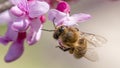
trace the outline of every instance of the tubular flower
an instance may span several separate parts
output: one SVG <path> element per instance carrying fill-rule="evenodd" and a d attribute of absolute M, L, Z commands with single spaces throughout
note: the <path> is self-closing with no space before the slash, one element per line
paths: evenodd
<path fill-rule="evenodd" d="M 6 36 L 0 37 L 0 43 L 4 44 L 5 45 L 9 43 L 10 42 L 12 42 L 12 45 L 10 47 L 8 52 L 5 57 L 5 61 L 7 62 L 11 62 L 19 58 L 22 54 L 24 50 L 23 46 L 24 44 L 24 40 L 26 37 L 26 32 L 17 32 L 11 29 L 13 28 L 11 28 L 12 22 L 9 22 L 8 25 L 7 31 L 5 35 Z"/>
<path fill-rule="evenodd" d="M 9 49 L 8 52 L 5 57 L 5 61 L 7 62 L 11 62 L 17 59 L 22 55 L 24 50 L 24 46 L 22 45 L 24 45 L 24 41 L 26 37 L 26 32 L 18 32 L 18 35 L 15 41 L 12 42 L 12 44 Z"/>
<path fill-rule="evenodd" d="M 45 21 L 45 19 L 44 14 L 49 10 L 49 6 L 46 2 L 34 0 L 9 0 L 16 6 L 14 6 L 9 10 L 10 11 L 2 14 L 0 14 L 0 19 L 1 18 L 2 18 L 1 16 L 7 15 L 6 16 L 9 18 L 5 19 L 9 21 L 7 21 L 8 23 L 7 33 L 6 31 L 5 35 L 0 37 L 0 43 L 6 45 L 10 42 L 12 42 L 12 43 L 5 57 L 5 61 L 7 62 L 11 62 L 16 60 L 17 59 L 23 54 L 24 48 L 24 40 L 26 39 L 29 45 L 32 45 L 36 43 L 40 38 L 41 34 L 41 30 L 43 26 L 43 24 Z M 1 20 L 3 21 L 1 22 L 6 22 L 5 20 Z"/>
<path fill-rule="evenodd" d="M 68 3 L 64 1 L 60 1 L 58 4 L 56 9 L 52 9 L 48 12 L 48 16 L 49 20 L 50 20 L 55 23 L 56 26 L 62 25 L 71 26 L 77 24 L 79 22 L 83 22 L 89 19 L 90 18 L 92 17 L 88 14 L 82 13 L 75 14 L 71 16 L 70 16 L 69 12 L 70 14 L 70 7 Z"/>

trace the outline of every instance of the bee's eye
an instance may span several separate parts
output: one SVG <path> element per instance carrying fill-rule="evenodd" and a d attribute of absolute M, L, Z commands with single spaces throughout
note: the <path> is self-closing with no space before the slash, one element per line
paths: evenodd
<path fill-rule="evenodd" d="M 65 29 L 64 25 L 63 27 L 62 25 L 61 28 L 60 27 L 59 32 L 63 32 Z"/>

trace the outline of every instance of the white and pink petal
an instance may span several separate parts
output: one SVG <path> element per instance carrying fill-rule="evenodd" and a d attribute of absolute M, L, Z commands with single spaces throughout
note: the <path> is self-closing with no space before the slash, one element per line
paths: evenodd
<path fill-rule="evenodd" d="M 21 9 L 23 11 L 27 11 L 28 9 L 28 1 L 26 0 L 8 0 L 18 7 L 20 8 L 18 9 Z"/>
<path fill-rule="evenodd" d="M 12 26 L 11 26 L 14 31 L 23 32 L 25 32 L 29 26 L 30 23 L 28 19 L 26 19 L 22 20 L 13 22 Z"/>
<path fill-rule="evenodd" d="M 36 20 L 31 21 L 30 25 L 30 29 L 27 35 L 27 41 L 29 45 L 33 45 L 34 44 L 38 41 L 39 41 L 39 38 L 40 40 L 42 30 L 41 30 L 43 26 L 43 25 L 39 19 L 34 19 Z"/>
<path fill-rule="evenodd" d="M 49 5 L 45 2 L 41 1 L 42 2 L 38 1 L 32 1 L 34 2 L 30 2 L 29 5 L 29 16 L 32 18 L 40 16 L 46 13 L 46 11 L 47 13 L 49 9 Z"/>
<path fill-rule="evenodd" d="M 76 23 L 78 22 L 74 19 L 70 17 L 67 17 L 63 20 L 62 25 L 71 26 L 78 24 Z"/>
<path fill-rule="evenodd" d="M 70 17 L 75 20 L 77 22 L 84 22 L 91 18 L 91 15 L 90 14 L 80 13 L 79 14 L 75 14 Z"/>
<path fill-rule="evenodd" d="M 86 21 L 91 18 L 91 15 L 82 13 L 78 13 L 80 14 L 75 14 L 71 16 L 66 16 L 68 17 L 64 18 L 62 26 L 63 25 L 70 26 L 77 25 L 77 23 L 85 22 Z"/>
<path fill-rule="evenodd" d="M 57 25 L 58 26 L 67 16 L 68 18 L 68 14 L 61 12 L 55 9 L 51 9 L 48 13 L 48 19 L 55 23 L 55 25 Z"/>
<path fill-rule="evenodd" d="M 25 16 L 25 12 L 24 12 L 17 7 L 18 6 L 14 6 L 9 10 L 9 14 L 13 22 L 14 21 L 18 21 L 24 18 Z"/>

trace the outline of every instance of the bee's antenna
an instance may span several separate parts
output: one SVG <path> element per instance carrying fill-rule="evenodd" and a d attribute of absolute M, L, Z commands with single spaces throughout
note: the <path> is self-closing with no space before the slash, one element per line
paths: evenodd
<path fill-rule="evenodd" d="M 54 29 L 55 28 L 56 29 L 55 21 L 55 17 L 53 20 Z"/>
<path fill-rule="evenodd" d="M 46 29 L 42 29 L 40 30 L 52 32 L 56 30 L 50 30 Z"/>
<path fill-rule="evenodd" d="M 56 30 L 50 30 L 46 29 L 45 29 L 40 29 L 44 31 L 48 31 L 51 32 Z M 55 22 L 54 23 L 55 18 L 54 17 L 53 22 L 54 28 L 56 29 Z"/>

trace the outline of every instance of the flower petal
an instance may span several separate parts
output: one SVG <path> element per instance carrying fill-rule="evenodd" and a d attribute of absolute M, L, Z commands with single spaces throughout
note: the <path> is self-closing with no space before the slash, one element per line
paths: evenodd
<path fill-rule="evenodd" d="M 7 54 L 5 57 L 5 61 L 7 62 L 11 62 L 19 58 L 22 54 L 24 50 L 23 44 L 24 46 L 24 40 L 26 37 L 26 32 L 19 32 L 18 35 L 17 40 L 13 41 L 12 45 L 11 45 Z"/>
<path fill-rule="evenodd" d="M 10 18 L 9 14 L 8 10 L 2 13 L 0 13 L 0 24 L 2 24 L 7 23 L 11 21 L 11 16 Z"/>
<path fill-rule="evenodd" d="M 62 25 L 71 26 L 76 24 L 77 22 L 74 18 L 70 17 L 66 17 L 62 22 Z"/>
<path fill-rule="evenodd" d="M 11 27 L 12 22 L 8 23 L 7 33 L 6 31 L 5 36 L 1 37 L 0 38 L 0 43 L 4 44 L 5 45 L 10 41 L 15 41 L 17 39 L 18 33 L 18 32 L 13 31 Z"/>
<path fill-rule="evenodd" d="M 19 32 L 20 31 L 21 32 L 26 31 L 26 30 L 28 27 L 30 23 L 27 19 L 24 19 L 24 20 L 13 22 L 12 27 L 12 29 Z"/>
<path fill-rule="evenodd" d="M 12 27 L 11 29 L 12 22 L 11 22 L 7 24 L 9 25 L 8 26 L 6 34 L 5 34 L 7 38 L 13 41 L 15 41 L 17 39 L 18 33 L 19 32 L 13 31 Z"/>
<path fill-rule="evenodd" d="M 12 40 L 9 39 L 5 36 L 1 37 L 0 38 L 0 43 L 4 45 L 6 45 Z"/>
<path fill-rule="evenodd" d="M 59 11 L 55 9 L 51 9 L 48 13 L 48 19 L 55 23 L 55 25 L 59 25 L 67 16 L 67 14 Z"/>
<path fill-rule="evenodd" d="M 76 22 L 84 22 L 92 17 L 90 16 L 92 15 L 81 13 L 77 14 L 75 14 L 71 16 L 75 21 L 76 19 Z"/>
<path fill-rule="evenodd" d="M 14 21 L 18 21 L 24 18 L 25 17 L 25 13 L 18 8 L 17 6 L 13 6 L 9 11 L 9 14 L 13 22 Z"/>
<path fill-rule="evenodd" d="M 41 31 L 41 29 L 43 26 L 40 21 L 39 19 L 34 19 L 36 20 L 33 20 L 30 24 L 31 27 L 27 36 L 27 41 L 29 45 L 33 45 L 34 44 L 40 39 L 42 29 Z"/>
<path fill-rule="evenodd" d="M 62 25 L 71 26 L 78 24 L 76 23 L 84 22 L 92 17 L 88 14 L 80 13 L 79 14 L 75 14 L 69 17 L 69 16 L 65 18 L 64 19 Z"/>
<path fill-rule="evenodd" d="M 46 2 L 34 1 L 32 2 L 30 2 L 29 5 L 29 16 L 32 18 L 40 16 L 44 14 L 49 10 L 49 6 Z"/>
<path fill-rule="evenodd" d="M 26 0 L 8 0 L 11 2 L 15 5 L 16 5 L 23 11 L 27 11 L 28 9 L 28 1 Z"/>
<path fill-rule="evenodd" d="M 8 52 L 6 56 L 5 57 L 5 61 L 7 62 L 11 62 L 17 59 L 22 55 L 24 50 L 23 46 L 24 42 L 23 40 L 16 40 L 18 41 L 14 41 L 10 47 Z"/>

